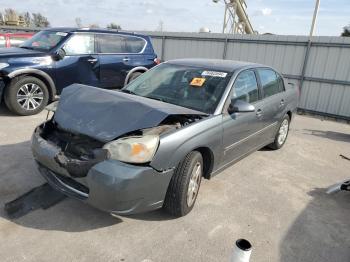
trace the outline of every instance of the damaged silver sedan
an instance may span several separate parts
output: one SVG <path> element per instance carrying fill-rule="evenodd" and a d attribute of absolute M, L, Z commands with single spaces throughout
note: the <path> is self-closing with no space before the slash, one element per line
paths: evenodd
<path fill-rule="evenodd" d="M 185 216 L 193 207 L 197 197 L 202 177 L 209 179 L 226 167 L 254 151 L 267 145 L 275 149 L 282 147 L 287 138 L 290 121 L 297 104 L 297 92 L 292 88 L 287 89 L 281 76 L 269 67 L 248 63 L 217 60 L 185 59 L 164 63 L 144 74 L 119 91 L 112 91 L 76 84 L 64 89 L 55 113 L 52 118 L 36 128 L 32 138 L 32 151 L 41 173 L 53 188 L 102 210 L 119 215 L 133 214 L 157 209 L 162 207 L 174 216 Z"/>

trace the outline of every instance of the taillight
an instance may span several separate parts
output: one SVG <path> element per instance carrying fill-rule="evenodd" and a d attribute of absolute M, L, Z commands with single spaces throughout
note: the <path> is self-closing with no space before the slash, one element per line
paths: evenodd
<path fill-rule="evenodd" d="M 154 61 L 156 64 L 157 65 L 161 63 L 160 59 L 159 58 L 155 58 Z"/>

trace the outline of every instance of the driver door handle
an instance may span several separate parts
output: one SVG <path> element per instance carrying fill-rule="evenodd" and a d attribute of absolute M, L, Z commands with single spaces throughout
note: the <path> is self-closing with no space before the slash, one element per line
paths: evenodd
<path fill-rule="evenodd" d="M 125 62 L 128 62 L 130 59 L 127 57 L 123 58 L 124 63 Z"/>
<path fill-rule="evenodd" d="M 90 63 L 95 63 L 99 60 L 96 58 L 93 58 L 86 60 Z"/>
<path fill-rule="evenodd" d="M 263 114 L 262 110 L 260 109 L 259 108 L 256 112 L 256 116 L 259 118 L 261 118 Z"/>

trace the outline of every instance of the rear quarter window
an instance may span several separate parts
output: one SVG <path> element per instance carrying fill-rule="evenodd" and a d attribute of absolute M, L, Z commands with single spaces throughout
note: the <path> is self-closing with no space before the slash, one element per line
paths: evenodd
<path fill-rule="evenodd" d="M 126 47 L 127 53 L 139 53 L 143 50 L 145 45 L 146 45 L 146 41 L 143 39 L 138 37 L 134 37 L 130 36 L 131 37 L 126 37 Z"/>
<path fill-rule="evenodd" d="M 284 81 L 282 77 L 278 74 L 276 73 L 278 81 L 279 89 L 280 92 L 284 92 L 285 90 Z"/>

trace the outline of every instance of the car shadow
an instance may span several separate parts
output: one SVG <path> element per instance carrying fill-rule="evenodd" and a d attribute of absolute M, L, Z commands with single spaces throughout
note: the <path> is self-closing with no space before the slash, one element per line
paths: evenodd
<path fill-rule="evenodd" d="M 5 105 L 3 101 L 2 101 L 0 105 L 0 116 L 9 116 L 13 117 L 14 116 L 19 116 L 15 114 L 10 111 Z"/>
<path fill-rule="evenodd" d="M 329 139 L 342 142 L 350 142 L 350 134 L 343 133 L 339 132 L 331 131 L 323 131 L 319 130 L 305 129 L 306 133 L 305 131 L 304 134 L 311 135 L 315 136 Z"/>
<path fill-rule="evenodd" d="M 327 261 L 338 262 L 350 261 L 350 229 L 349 225 L 350 217 L 350 192 L 341 192 L 331 195 L 326 194 L 326 189 L 317 188 L 308 193 L 313 198 L 310 202 L 297 218 L 287 232 L 280 245 L 280 262 L 312 261 L 325 262 Z"/>
<path fill-rule="evenodd" d="M 78 200 L 67 198 L 55 205 L 47 209 L 38 209 L 31 212 L 22 217 L 15 219 L 10 219 L 4 209 L 5 203 L 9 202 L 19 197 L 32 189 L 41 185 L 45 182 L 37 169 L 31 154 L 29 141 L 25 141 L 17 144 L 0 145 L 0 217 L 18 225 L 25 227 L 43 230 L 51 230 L 69 232 L 79 232 L 113 226 L 123 222 L 124 218 L 120 216 L 114 217 L 107 213 L 94 208 Z M 131 215 L 127 217 L 131 219 L 150 221 L 159 221 L 173 219 L 171 217 L 160 210 L 138 215 Z"/>

